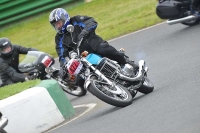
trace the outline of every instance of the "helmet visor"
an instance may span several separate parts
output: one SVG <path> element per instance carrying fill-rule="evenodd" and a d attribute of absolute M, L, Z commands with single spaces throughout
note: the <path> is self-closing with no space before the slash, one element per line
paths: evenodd
<path fill-rule="evenodd" d="M 61 20 L 59 20 L 56 22 L 51 23 L 55 30 L 59 33 L 61 33 L 63 25 L 64 25 L 64 22 Z"/>
<path fill-rule="evenodd" d="M 5 54 L 11 52 L 11 50 L 12 50 L 10 45 L 7 45 L 5 46 L 1 48 L 0 47 L 0 52 Z"/>

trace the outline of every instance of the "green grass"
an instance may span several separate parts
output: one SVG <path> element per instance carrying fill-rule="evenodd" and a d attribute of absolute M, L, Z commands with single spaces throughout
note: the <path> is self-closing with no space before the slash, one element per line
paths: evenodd
<path fill-rule="evenodd" d="M 98 26 L 96 30 L 96 33 L 101 36 L 104 40 L 108 40 L 122 35 L 127 34 L 158 23 L 162 22 L 164 21 L 158 18 L 155 12 L 157 1 L 155 0 L 140 1 L 136 0 L 93 0 L 92 2 L 86 3 L 76 4 L 72 6 L 62 6 L 67 10 L 71 16 L 78 15 L 85 15 L 92 16 L 98 22 Z M 30 17 L 26 20 L 16 22 L 11 25 L 0 30 L 0 37 L 8 37 L 13 44 L 18 44 L 27 47 L 31 47 L 35 48 L 39 50 L 50 54 L 56 58 L 57 56 L 55 49 L 55 43 L 54 39 L 56 32 L 49 23 L 48 19 L 50 11 L 49 11 Z M 26 82 L 22 84 L 21 83 L 16 87 L 13 85 L 2 88 L 0 88 L 0 98 L 12 95 L 24 90 L 25 89 L 30 87 Z M 32 81 L 33 85 L 39 81 Z M 2 91 L 7 90 L 9 91 Z"/>
<path fill-rule="evenodd" d="M 23 91 L 27 89 L 35 86 L 41 82 L 42 81 L 38 79 L 36 80 L 29 81 L 22 83 L 18 83 L 6 86 L 0 88 L 0 100 L 1 100 L 8 97 Z"/>
<path fill-rule="evenodd" d="M 102 36 L 103 39 L 108 40 L 128 33 L 159 23 L 163 21 L 158 18 L 155 12 L 156 0 L 141 1 L 135 0 L 93 0 L 92 2 L 79 4 L 72 8 L 66 7 L 65 9 L 69 12 L 70 16 L 79 15 L 85 15 L 92 16 L 98 22 L 98 26 L 96 32 L 98 35 Z M 55 57 L 57 56 L 55 49 L 55 44 L 54 37 L 56 33 L 55 31 L 49 23 L 48 18 L 50 11 L 40 14 L 31 18 L 31 17 L 27 20 L 20 22 L 13 23 L 10 27 L 0 30 L 0 37 L 7 37 L 11 40 L 13 44 L 19 44 L 23 46 L 37 48 L 38 50 L 46 52 L 50 54 Z"/>

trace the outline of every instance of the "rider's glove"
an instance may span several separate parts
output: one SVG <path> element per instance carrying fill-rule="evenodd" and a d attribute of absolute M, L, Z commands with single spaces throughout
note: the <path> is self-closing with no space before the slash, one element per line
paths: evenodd
<path fill-rule="evenodd" d="M 89 33 L 89 31 L 88 31 L 84 29 L 83 29 L 79 35 L 78 36 L 78 41 L 82 40 L 81 39 L 86 37 Z"/>
<path fill-rule="evenodd" d="M 77 57 L 77 53 L 73 51 L 71 51 L 69 52 L 69 56 L 72 60 L 72 58 L 76 58 Z"/>
<path fill-rule="evenodd" d="M 26 75 L 25 77 L 25 81 L 33 80 L 37 78 L 37 76 L 35 75 Z"/>

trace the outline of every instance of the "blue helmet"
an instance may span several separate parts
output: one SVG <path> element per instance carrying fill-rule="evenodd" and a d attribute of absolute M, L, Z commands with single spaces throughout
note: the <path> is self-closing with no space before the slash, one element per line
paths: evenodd
<path fill-rule="evenodd" d="M 49 17 L 49 21 L 52 26 L 53 26 L 57 33 L 62 34 L 66 32 L 66 28 L 67 26 L 70 22 L 70 17 L 67 11 L 62 8 L 57 8 L 55 9 L 50 13 Z M 59 21 L 60 20 L 62 20 L 63 25 L 62 28 L 57 28 L 55 27 L 55 23 Z"/>

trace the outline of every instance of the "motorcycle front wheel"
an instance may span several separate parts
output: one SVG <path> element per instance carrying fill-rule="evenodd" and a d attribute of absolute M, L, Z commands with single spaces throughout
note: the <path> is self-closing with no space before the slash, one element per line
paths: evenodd
<path fill-rule="evenodd" d="M 98 80 L 96 76 L 92 76 L 91 79 L 91 83 L 88 88 L 89 93 L 90 92 L 98 98 L 105 102 L 114 106 L 120 107 L 124 107 L 127 106 L 131 104 L 133 100 L 133 98 L 129 91 L 125 88 L 119 84 L 116 83 L 114 87 L 111 86 L 102 82 L 98 81 Z M 121 92 L 121 94 L 118 94 L 112 93 L 117 90 L 115 87 L 119 87 L 118 88 Z"/>

